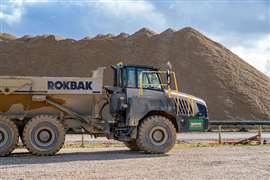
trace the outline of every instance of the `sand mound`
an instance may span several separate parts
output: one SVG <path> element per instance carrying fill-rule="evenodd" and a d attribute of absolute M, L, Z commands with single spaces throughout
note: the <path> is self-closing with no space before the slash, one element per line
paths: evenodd
<path fill-rule="evenodd" d="M 125 39 L 129 37 L 129 34 L 125 33 L 120 33 L 119 35 L 114 38 L 119 39 Z"/>
<path fill-rule="evenodd" d="M 166 29 L 168 30 L 163 31 L 160 35 L 161 36 L 172 36 L 174 34 L 175 30 L 171 28 Z"/>
<path fill-rule="evenodd" d="M 45 40 L 50 41 L 58 41 L 66 39 L 65 38 L 60 36 L 52 35 L 44 35 L 40 36 L 36 36 L 31 39 L 34 41 L 41 41 Z"/>
<path fill-rule="evenodd" d="M 168 60 L 172 63 L 174 71 L 176 71 L 181 91 L 192 94 L 205 99 L 209 107 L 210 118 L 215 119 L 270 119 L 270 78 L 257 70 L 251 66 L 220 44 L 211 40 L 193 28 L 189 27 L 176 31 L 169 29 L 159 35 L 148 29 L 144 28 L 131 35 L 123 34 L 117 36 L 103 35 L 92 39 L 90 38 L 85 41 L 63 40 L 49 36 L 41 38 L 37 41 L 30 40 L 34 37 L 28 37 L 28 40 L 17 43 L 17 41 L 10 41 L 0 44 L 0 56 L 1 58 L 0 75 L 21 75 L 74 76 L 88 76 L 92 70 L 99 66 L 109 66 L 122 60 L 124 63 L 160 65 L 165 64 Z M 112 82 L 112 75 L 109 67 L 105 74 L 105 80 L 106 84 Z"/>
<path fill-rule="evenodd" d="M 5 41 L 9 41 L 17 39 L 17 37 L 13 35 L 6 33 L 0 33 L 0 40 Z"/>
<path fill-rule="evenodd" d="M 25 35 L 22 37 L 15 40 L 22 41 L 26 41 L 30 40 L 34 38 L 34 36 L 29 35 Z"/>
<path fill-rule="evenodd" d="M 65 40 L 65 38 L 61 36 L 51 35 L 49 35 L 45 34 L 47 35 L 36 36 L 26 35 L 20 38 L 16 39 L 18 41 L 32 41 L 30 42 L 37 41 L 58 41 Z"/>
<path fill-rule="evenodd" d="M 99 34 L 92 39 L 94 40 L 101 40 L 110 39 L 114 37 L 114 36 L 115 35 L 111 34 L 102 35 L 104 34 Z"/>
<path fill-rule="evenodd" d="M 87 40 L 85 41 L 90 40 L 93 39 L 89 36 L 87 36 L 85 37 L 79 41 L 84 41 Z"/>
<path fill-rule="evenodd" d="M 153 31 L 147 28 L 144 28 L 140 29 L 140 30 L 136 32 L 128 38 L 132 39 L 147 38 L 148 38 L 153 36 L 157 34 Z"/>

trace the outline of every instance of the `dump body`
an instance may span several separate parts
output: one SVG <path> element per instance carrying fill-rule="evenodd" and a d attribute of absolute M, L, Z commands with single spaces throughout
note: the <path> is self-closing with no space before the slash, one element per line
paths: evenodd
<path fill-rule="evenodd" d="M 45 101 L 44 98 L 48 98 L 79 114 L 87 116 L 91 116 L 93 111 L 96 96 L 101 96 L 103 85 L 103 74 L 104 68 L 99 68 L 93 72 L 91 77 L 46 77 L 24 76 L 0 76 L 0 113 L 3 115 L 14 116 L 22 118 L 27 117 L 32 117 L 37 114 L 59 114 L 60 112 Z"/>

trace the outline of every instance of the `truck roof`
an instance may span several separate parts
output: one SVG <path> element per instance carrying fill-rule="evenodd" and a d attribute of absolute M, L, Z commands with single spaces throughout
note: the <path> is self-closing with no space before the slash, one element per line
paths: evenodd
<path fill-rule="evenodd" d="M 147 68 L 155 70 L 159 70 L 158 69 L 152 66 L 148 65 L 138 65 L 130 64 L 126 64 L 122 66 L 126 67 L 130 67 L 143 68 Z"/>
<path fill-rule="evenodd" d="M 125 64 L 119 63 L 115 65 L 110 66 L 115 69 L 116 68 L 119 66 L 119 67 L 124 68 L 128 67 L 141 68 L 145 68 L 150 69 L 156 71 L 160 69 L 157 68 L 149 65 L 145 65 L 131 64 Z"/>

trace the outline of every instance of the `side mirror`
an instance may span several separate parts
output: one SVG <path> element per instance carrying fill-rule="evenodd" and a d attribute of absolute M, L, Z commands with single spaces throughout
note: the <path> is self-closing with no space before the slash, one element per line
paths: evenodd
<path fill-rule="evenodd" d="M 171 84 L 171 75 L 170 71 L 167 71 L 167 85 L 170 86 Z"/>
<path fill-rule="evenodd" d="M 172 66 L 169 60 L 167 63 L 167 65 L 170 71 L 171 69 L 172 71 Z"/>

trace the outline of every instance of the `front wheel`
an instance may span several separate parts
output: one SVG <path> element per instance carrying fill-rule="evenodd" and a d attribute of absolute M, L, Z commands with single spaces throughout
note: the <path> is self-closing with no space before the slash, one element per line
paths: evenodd
<path fill-rule="evenodd" d="M 172 149 L 175 143 L 176 139 L 176 131 L 174 126 L 171 121 L 167 118 L 162 116 L 156 115 L 154 116 L 150 116 L 143 120 L 138 129 L 137 139 L 137 143 L 136 143 L 140 149 L 147 153 L 155 153 L 159 154 L 166 153 Z"/>

